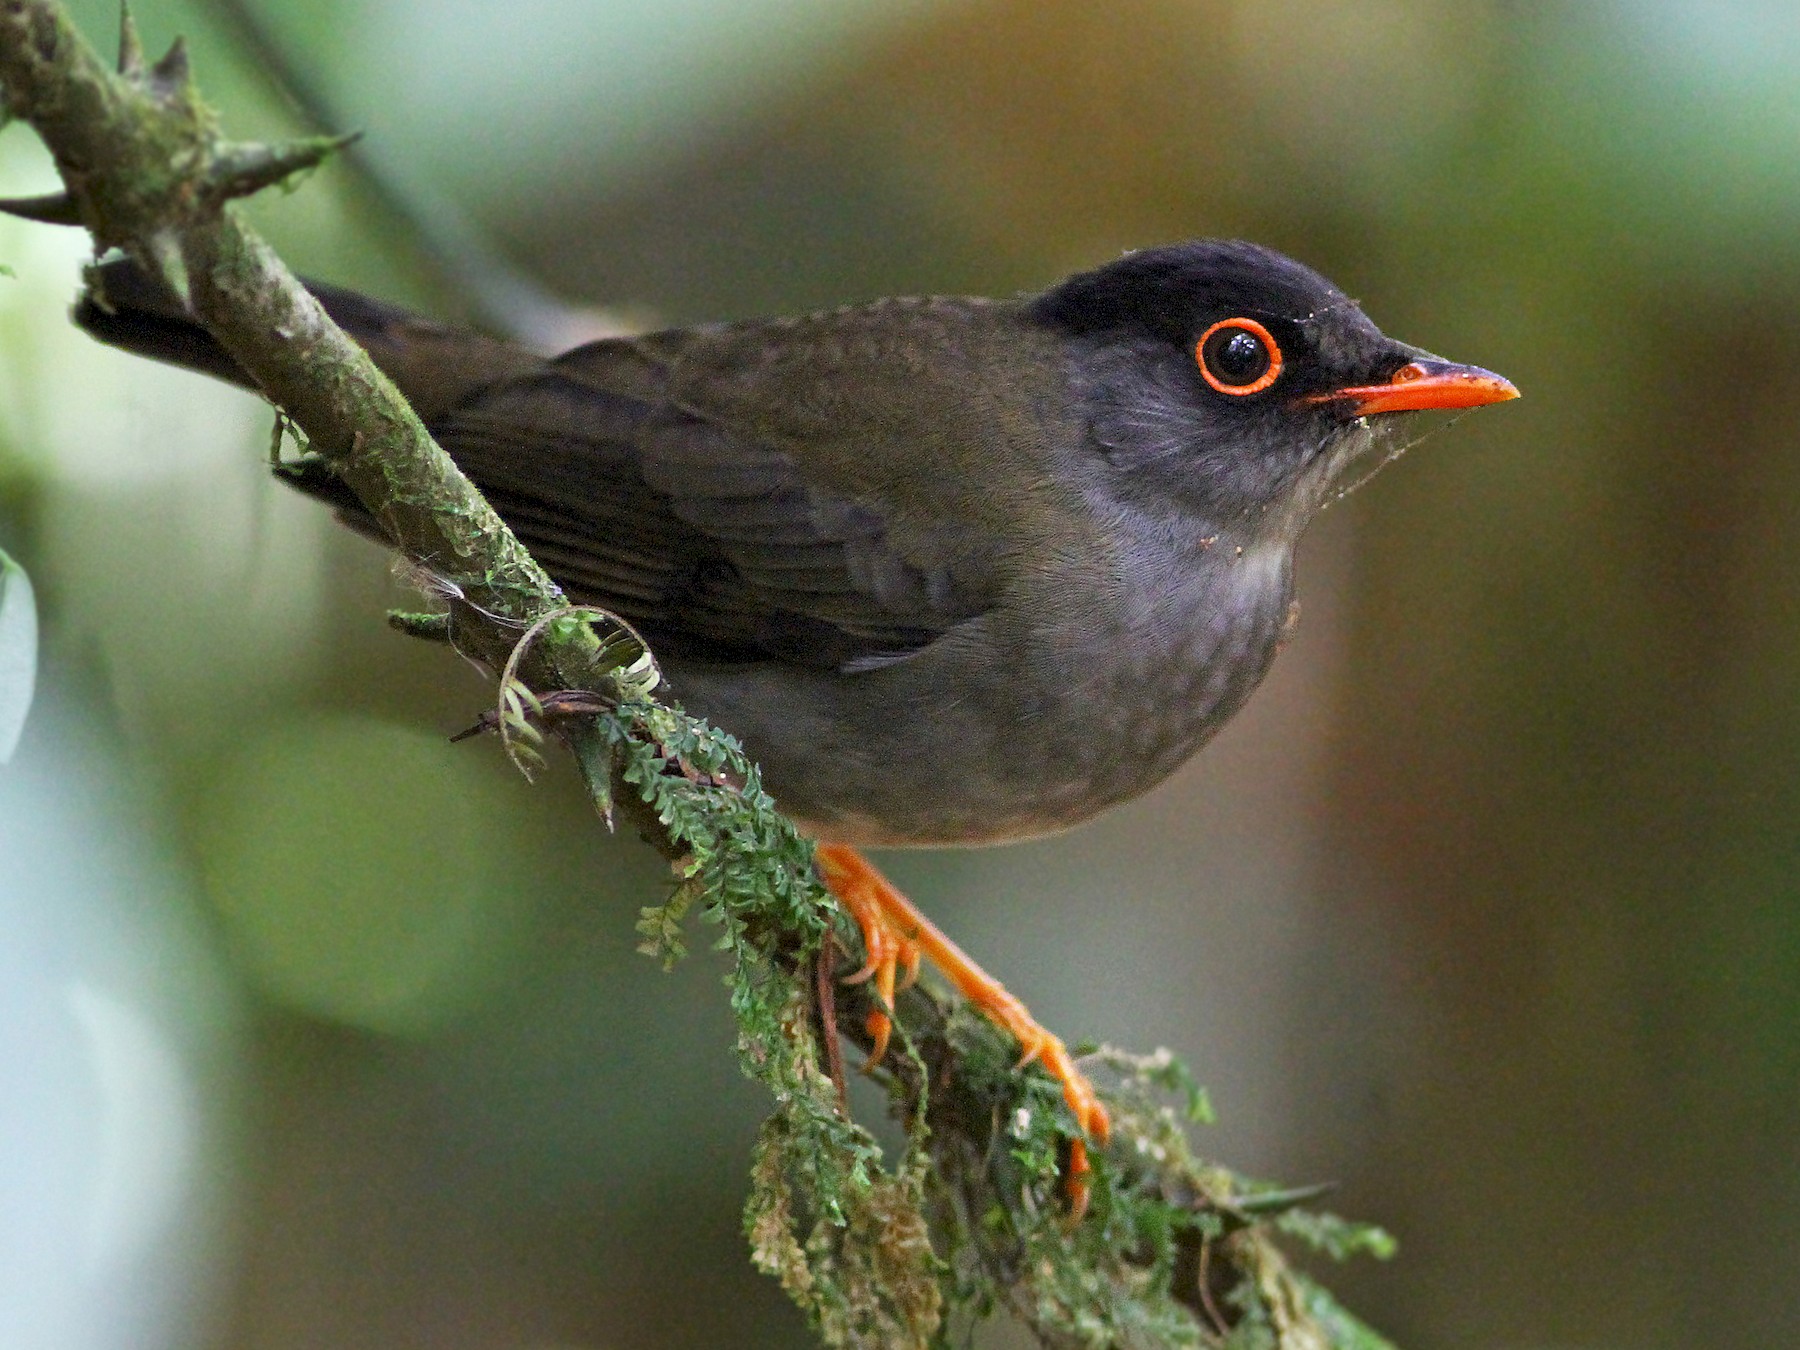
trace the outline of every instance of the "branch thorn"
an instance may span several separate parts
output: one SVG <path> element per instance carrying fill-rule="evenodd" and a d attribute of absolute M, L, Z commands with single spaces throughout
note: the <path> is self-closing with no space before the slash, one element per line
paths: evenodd
<path fill-rule="evenodd" d="M 119 50 L 117 68 L 119 75 L 135 80 L 142 79 L 144 68 L 144 56 L 139 33 L 129 8 L 129 0 L 121 0 Z"/>
<path fill-rule="evenodd" d="M 283 183 L 294 175 L 314 168 L 332 154 L 360 138 L 362 132 L 356 131 L 340 135 L 303 138 L 281 144 L 245 143 L 228 145 L 215 154 L 209 178 L 210 192 L 220 200 L 249 196 L 267 187 Z"/>
<path fill-rule="evenodd" d="M 150 70 L 148 83 L 152 92 L 162 97 L 171 99 L 186 92 L 191 79 L 190 63 L 185 38 L 178 36 L 172 43 L 167 52 Z"/>
<path fill-rule="evenodd" d="M 73 198 L 68 193 L 53 193 L 35 197 L 0 198 L 0 213 L 39 223 L 55 225 L 80 225 L 82 221 L 79 209 Z"/>
<path fill-rule="evenodd" d="M 141 241 L 142 261 L 180 303 L 185 312 L 192 313 L 193 303 L 187 267 L 176 232 L 168 228 L 160 228 L 147 236 Z"/>

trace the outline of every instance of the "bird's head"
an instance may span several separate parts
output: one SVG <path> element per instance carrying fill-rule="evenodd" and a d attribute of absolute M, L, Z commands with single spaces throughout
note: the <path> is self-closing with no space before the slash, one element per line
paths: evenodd
<path fill-rule="evenodd" d="M 1109 490 L 1143 510 L 1177 507 L 1209 525 L 1292 541 L 1352 463 L 1369 451 L 1401 412 L 1467 408 L 1518 397 L 1510 381 L 1481 368 L 1452 363 L 1385 336 L 1351 300 L 1318 273 L 1273 250 L 1238 241 L 1198 241 L 1132 253 L 1093 271 L 1076 275 L 1032 300 L 1027 312 L 1072 341 L 1075 382 L 1091 440 L 1104 458 Z"/>

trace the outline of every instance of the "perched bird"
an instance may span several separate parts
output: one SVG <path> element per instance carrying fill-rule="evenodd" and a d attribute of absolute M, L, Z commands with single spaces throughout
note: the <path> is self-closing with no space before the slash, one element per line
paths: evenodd
<path fill-rule="evenodd" d="M 551 359 L 324 286 L 315 288 L 328 309 L 407 395 L 436 437 L 571 598 L 624 615 L 649 639 L 680 702 L 742 739 L 779 804 L 818 839 L 821 874 L 862 927 L 878 1003 L 869 1016 L 880 1058 L 898 973 L 928 956 L 1058 1078 L 1083 1130 L 1103 1142 L 1107 1114 L 1062 1044 L 856 853 L 858 846 L 983 845 L 1062 830 L 1156 785 L 1216 733 L 1262 680 L 1293 615 L 1292 554 L 1305 525 L 1398 413 L 1477 406 L 1518 396 L 1508 380 L 1389 339 L 1323 276 L 1272 250 L 1242 242 L 1198 241 L 1135 252 L 1022 299 L 892 298 L 801 317 L 719 324 L 595 342 Z M 249 383 L 220 349 L 129 262 L 112 262 L 75 316 L 99 340 Z M 300 484 L 330 497 L 333 482 Z"/>

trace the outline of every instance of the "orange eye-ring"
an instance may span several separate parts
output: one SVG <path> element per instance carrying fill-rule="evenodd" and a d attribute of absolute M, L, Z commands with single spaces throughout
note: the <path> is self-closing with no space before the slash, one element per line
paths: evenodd
<path fill-rule="evenodd" d="M 1268 388 L 1280 374 L 1284 364 L 1281 349 L 1266 327 L 1253 319 L 1237 317 L 1217 322 L 1205 330 L 1196 343 L 1196 359 L 1202 376 L 1213 389 L 1232 396 L 1250 395 Z"/>

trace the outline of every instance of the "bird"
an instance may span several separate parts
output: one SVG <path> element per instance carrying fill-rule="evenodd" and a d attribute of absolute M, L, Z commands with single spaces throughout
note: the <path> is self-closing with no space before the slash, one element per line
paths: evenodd
<path fill-rule="evenodd" d="M 326 309 L 396 383 L 438 441 L 572 600 L 618 614 L 644 634 L 682 706 L 739 737 L 779 806 L 815 839 L 818 872 L 863 933 L 873 1065 L 886 1047 L 896 991 L 926 957 L 1059 1081 L 1080 1133 L 1071 1137 L 1071 1205 L 1082 1205 L 1087 1141 L 1106 1143 L 1110 1116 L 1065 1045 L 863 857 L 864 848 L 989 845 L 1062 831 L 1153 788 L 1203 746 L 1246 703 L 1295 623 L 1294 551 L 1305 527 L 1408 414 L 1516 399 L 1510 380 L 1388 338 L 1344 292 L 1303 263 L 1249 241 L 1201 239 L 1132 251 L 1039 291 L 1009 298 L 893 297 L 800 316 L 717 323 L 594 341 L 553 357 L 326 285 L 311 284 Z M 166 290 L 126 259 L 101 266 L 74 319 L 97 340 L 249 385 L 251 381 Z M 380 528 L 326 472 L 296 479 L 369 533 Z"/>

